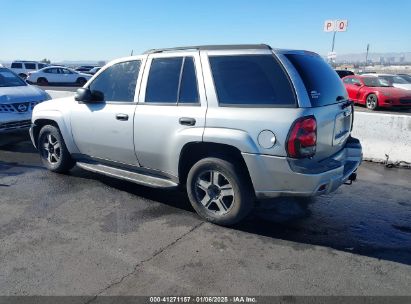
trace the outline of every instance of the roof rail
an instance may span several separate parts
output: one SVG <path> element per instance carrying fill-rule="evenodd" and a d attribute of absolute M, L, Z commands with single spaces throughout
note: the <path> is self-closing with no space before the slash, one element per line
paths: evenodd
<path fill-rule="evenodd" d="M 197 50 L 234 50 L 257 49 L 265 49 L 272 50 L 271 46 L 270 46 L 266 44 L 247 44 L 249 45 L 243 44 L 245 45 L 211 45 L 189 46 L 183 47 L 167 48 L 151 49 L 144 52 L 143 54 L 150 54 L 166 52 L 180 51 Z"/>

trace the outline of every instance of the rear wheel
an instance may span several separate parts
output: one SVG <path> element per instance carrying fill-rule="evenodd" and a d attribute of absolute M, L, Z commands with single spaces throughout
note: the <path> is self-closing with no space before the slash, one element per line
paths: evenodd
<path fill-rule="evenodd" d="M 61 134 L 58 128 L 52 125 L 45 125 L 40 131 L 38 141 L 38 147 L 40 154 L 42 162 L 48 170 L 59 173 L 63 173 L 69 171 L 73 167 L 75 163 L 72 159 Z"/>
<path fill-rule="evenodd" d="M 77 80 L 77 84 L 81 86 L 85 86 L 83 85 L 88 81 L 84 78 L 78 78 Z"/>
<path fill-rule="evenodd" d="M 248 215 L 254 205 L 254 192 L 250 182 L 244 171 L 235 166 L 229 161 L 219 158 L 209 157 L 199 161 L 190 169 L 187 180 L 187 191 L 191 204 L 198 214 L 208 221 L 217 224 L 226 226 L 236 224 Z"/>
<path fill-rule="evenodd" d="M 378 107 L 378 98 L 375 94 L 371 94 L 367 96 L 366 101 L 366 107 L 371 110 L 376 110 Z"/>
<path fill-rule="evenodd" d="M 44 86 L 48 85 L 48 82 L 46 78 L 45 78 L 42 77 L 38 79 L 37 82 L 38 85 Z"/>

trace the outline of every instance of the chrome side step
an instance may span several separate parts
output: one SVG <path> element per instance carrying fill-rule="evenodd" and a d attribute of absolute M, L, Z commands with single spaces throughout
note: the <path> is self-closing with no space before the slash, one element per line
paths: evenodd
<path fill-rule="evenodd" d="M 101 164 L 97 163 L 93 163 L 77 162 L 77 166 L 85 170 L 125 180 L 146 186 L 160 188 L 168 188 L 177 187 L 178 185 L 177 183 L 169 179 L 130 171 L 122 169 L 116 168 Z"/>

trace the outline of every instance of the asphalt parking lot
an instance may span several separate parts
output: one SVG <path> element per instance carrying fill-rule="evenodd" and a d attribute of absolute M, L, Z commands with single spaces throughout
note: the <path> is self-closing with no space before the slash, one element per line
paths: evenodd
<path fill-rule="evenodd" d="M 335 194 L 319 197 L 309 202 L 291 198 L 283 198 L 260 203 L 252 215 L 242 224 L 232 228 L 223 228 L 202 221 L 191 208 L 185 195 L 176 191 L 155 190 L 91 173 L 76 168 L 68 175 L 53 174 L 43 168 L 36 153 L 25 135 L 22 142 L 9 141 L 0 147 L 0 270 L 0 295 L 86 295 L 91 301 L 95 295 L 347 295 L 411 295 L 411 170 L 391 168 L 364 162 L 359 171 L 358 181 L 351 186 L 343 186 Z"/>

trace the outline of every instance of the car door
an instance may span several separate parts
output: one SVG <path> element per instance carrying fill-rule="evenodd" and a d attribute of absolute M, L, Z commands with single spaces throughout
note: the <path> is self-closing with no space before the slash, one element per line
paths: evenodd
<path fill-rule="evenodd" d="M 136 92 L 142 68 L 144 61 L 140 58 L 123 61 L 119 61 L 109 66 L 90 83 L 88 87 L 92 92 L 97 92 L 103 95 L 104 102 L 94 103 L 77 103 L 73 108 L 71 115 L 71 125 L 73 138 L 81 154 L 80 157 L 91 158 L 99 160 L 103 162 L 107 161 L 131 165 L 138 165 L 138 161 L 135 154 L 133 138 L 133 121 L 137 98 Z"/>
<path fill-rule="evenodd" d="M 64 83 L 74 83 L 77 79 L 77 74 L 74 73 L 68 69 L 62 68 L 60 69 L 61 73 L 61 82 Z"/>
<path fill-rule="evenodd" d="M 175 54 L 159 53 L 149 55 L 145 69 L 138 103 L 134 119 L 134 137 L 136 153 L 141 166 L 151 169 L 155 169 L 174 176 L 178 176 L 178 160 L 182 149 L 185 144 L 191 142 L 201 142 L 204 130 L 207 105 L 202 75 L 199 51 L 188 51 Z"/>
<path fill-rule="evenodd" d="M 44 71 L 44 75 L 39 75 L 39 77 L 44 77 L 46 78 L 48 82 L 53 83 L 58 83 L 59 81 L 59 68 L 49 68 Z"/>
<path fill-rule="evenodd" d="M 359 80 L 353 77 L 345 77 L 343 80 L 344 83 L 348 94 L 350 99 L 350 100 L 357 101 L 358 99 L 358 93 L 361 86 L 361 84 Z"/>

